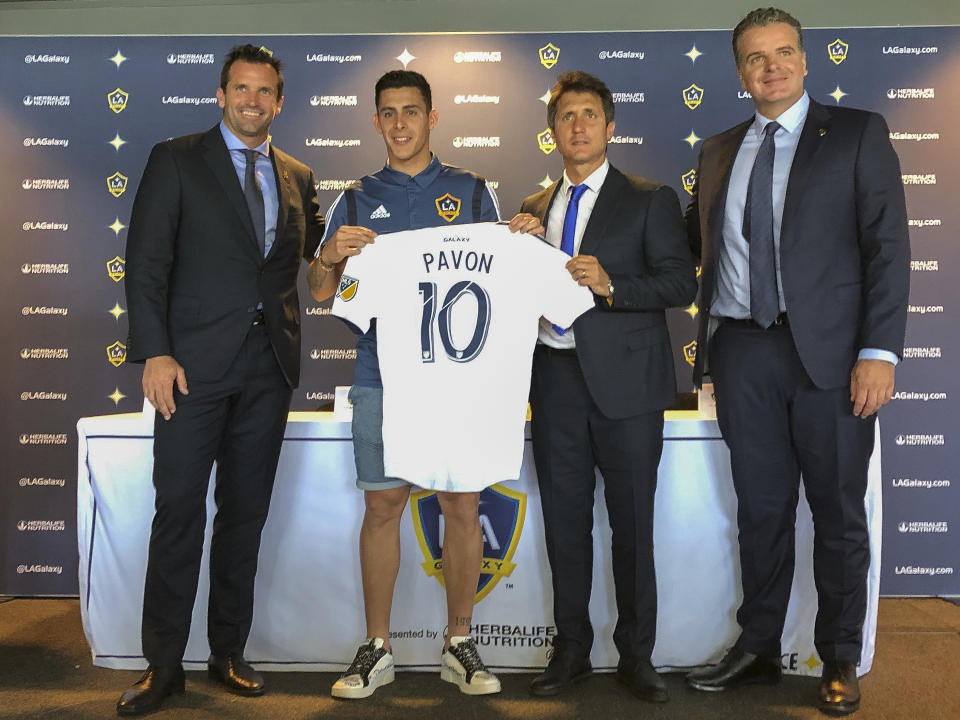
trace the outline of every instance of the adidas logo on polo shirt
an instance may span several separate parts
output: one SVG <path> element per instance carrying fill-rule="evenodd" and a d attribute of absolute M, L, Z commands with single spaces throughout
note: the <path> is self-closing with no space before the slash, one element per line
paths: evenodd
<path fill-rule="evenodd" d="M 371 213 L 370 219 L 383 219 L 391 217 L 389 210 L 388 212 L 382 203 L 378 208 Z"/>

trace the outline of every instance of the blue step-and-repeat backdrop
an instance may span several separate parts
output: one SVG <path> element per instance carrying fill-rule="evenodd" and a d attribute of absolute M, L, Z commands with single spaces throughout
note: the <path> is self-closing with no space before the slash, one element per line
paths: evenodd
<path fill-rule="evenodd" d="M 614 92 L 617 128 L 608 151 L 613 165 L 672 185 L 686 204 L 702 139 L 749 117 L 754 107 L 736 78 L 728 31 L 300 36 L 0 37 L 0 111 L 6 138 L 0 145 L 0 251 L 3 294 L 8 301 L 0 314 L 0 453 L 0 594 L 53 595 L 77 593 L 76 502 L 77 418 L 141 409 L 140 368 L 126 363 L 125 238 L 133 197 L 150 148 L 159 140 L 210 128 L 221 118 L 215 96 L 223 54 L 237 42 L 263 43 L 286 63 L 286 99 L 272 130 L 275 143 L 314 168 L 325 208 L 350 181 L 381 167 L 386 154 L 372 126 L 374 82 L 385 70 L 406 67 L 429 77 L 441 119 L 430 144 L 441 160 L 480 172 L 496 186 L 504 216 L 515 214 L 522 199 L 558 177 L 563 169 L 544 118 L 549 89 L 560 71 L 578 68 L 600 75 Z M 894 401 L 882 412 L 884 527 L 881 592 L 891 595 L 959 595 L 960 435 L 951 419 L 959 414 L 956 366 L 960 290 L 959 209 L 948 193 L 959 190 L 960 27 L 933 28 L 819 29 L 805 32 L 809 94 L 822 103 L 868 108 L 885 114 L 901 162 L 908 207 L 913 260 L 906 346 Z M 294 410 L 330 409 L 334 387 L 352 382 L 353 335 L 329 315 L 329 305 L 312 302 L 303 283 L 304 376 L 294 396 Z M 683 392 L 690 389 L 697 308 L 672 310 L 670 324 Z"/>

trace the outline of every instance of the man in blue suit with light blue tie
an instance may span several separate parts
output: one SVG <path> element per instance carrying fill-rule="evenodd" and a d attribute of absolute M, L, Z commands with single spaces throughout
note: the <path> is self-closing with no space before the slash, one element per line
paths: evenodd
<path fill-rule="evenodd" d="M 799 22 L 783 10 L 767 8 L 750 12 L 733 31 L 733 50 L 741 83 L 751 94 L 757 111 L 751 119 L 705 141 L 686 222 L 692 250 L 702 264 L 701 319 L 694 379 L 698 387 L 706 373 L 713 378 L 719 426 L 730 451 L 737 498 L 743 600 L 737 614 L 742 634 L 720 663 L 691 673 L 687 682 L 698 690 L 719 691 L 750 683 L 774 683 L 780 680 L 780 643 L 794 570 L 794 525 L 801 475 L 815 524 L 814 575 L 818 594 L 815 645 L 823 663 L 819 708 L 830 715 L 847 715 L 860 706 L 856 667 L 860 657 L 870 559 L 865 505 L 868 463 L 873 449 L 876 411 L 892 398 L 896 365 L 903 346 L 909 285 L 909 242 L 900 167 L 883 118 L 872 112 L 820 105 L 804 92 L 806 61 Z"/>

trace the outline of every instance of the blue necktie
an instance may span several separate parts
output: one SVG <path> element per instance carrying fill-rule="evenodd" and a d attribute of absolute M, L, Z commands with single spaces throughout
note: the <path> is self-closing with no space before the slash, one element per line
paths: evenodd
<path fill-rule="evenodd" d="M 560 250 L 568 255 L 572 256 L 574 252 L 574 239 L 577 221 L 579 200 L 583 194 L 589 187 L 585 184 L 579 184 L 571 187 L 571 191 L 563 222 Z M 553 329 L 560 335 L 564 335 L 567 330 L 554 324 Z"/>
<path fill-rule="evenodd" d="M 255 163 L 259 153 L 255 150 L 243 149 L 246 161 L 244 185 L 243 191 L 250 213 L 257 241 L 261 252 L 261 256 L 265 255 L 265 211 L 263 195 L 256 177 Z"/>
<path fill-rule="evenodd" d="M 750 309 L 753 320 L 763 328 L 768 328 L 776 319 L 779 313 L 779 300 L 776 280 L 773 216 L 773 172 L 775 152 L 774 134 L 781 126 L 773 120 L 764 127 L 765 136 L 758 151 L 750 177 L 744 211 L 743 234 L 749 245 L 750 291 Z"/>

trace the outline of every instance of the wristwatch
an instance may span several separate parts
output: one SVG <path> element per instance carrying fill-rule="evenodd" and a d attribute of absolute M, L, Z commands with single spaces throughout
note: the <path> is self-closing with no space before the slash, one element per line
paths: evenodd
<path fill-rule="evenodd" d="M 614 286 L 612 282 L 612 280 L 608 280 L 608 285 L 607 289 L 608 289 L 609 296 L 611 299 L 614 293 Z"/>

